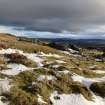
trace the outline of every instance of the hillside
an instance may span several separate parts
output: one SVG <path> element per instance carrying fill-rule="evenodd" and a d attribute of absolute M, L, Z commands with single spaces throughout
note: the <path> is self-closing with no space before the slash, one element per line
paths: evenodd
<path fill-rule="evenodd" d="M 105 105 L 105 59 L 104 52 L 94 49 L 89 50 L 84 48 L 79 48 L 72 46 L 74 45 L 64 46 L 63 45 L 64 49 L 59 50 L 59 45 L 53 44 L 53 47 L 52 44 L 34 43 L 30 41 L 25 40 L 19 41 L 16 37 L 2 34 L 0 37 L 0 39 L 7 47 L 5 48 L 1 46 L 0 53 L 0 105 Z M 12 41 L 16 40 L 15 43 Z"/>
<path fill-rule="evenodd" d="M 11 34 L 0 33 L 0 41 L 7 41 L 11 42 L 12 41 L 16 41 L 17 40 L 15 36 L 9 35 Z"/>

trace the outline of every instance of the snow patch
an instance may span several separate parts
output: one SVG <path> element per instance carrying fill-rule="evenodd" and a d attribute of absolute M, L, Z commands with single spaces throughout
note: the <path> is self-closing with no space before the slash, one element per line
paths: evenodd
<path fill-rule="evenodd" d="M 65 71 L 58 71 L 58 73 L 68 74 L 71 73 L 67 70 L 63 70 Z"/>
<path fill-rule="evenodd" d="M 60 67 L 60 65 L 56 65 L 58 64 L 54 65 L 51 67 L 56 68 Z"/>
<path fill-rule="evenodd" d="M 38 103 L 43 104 L 47 104 L 42 98 L 42 96 L 38 95 Z"/>
<path fill-rule="evenodd" d="M 27 57 L 29 59 L 37 63 L 38 67 L 42 67 L 43 66 L 42 61 L 43 63 L 43 59 L 36 54 L 34 54 L 24 53 L 23 55 Z"/>
<path fill-rule="evenodd" d="M 63 94 L 59 95 L 57 92 L 53 92 L 55 93 L 52 93 L 50 99 L 53 104 L 54 105 L 105 105 L 105 100 L 100 97 L 97 97 L 95 95 L 93 101 L 89 101 L 84 98 L 83 95 L 79 94 L 69 94 L 71 95 L 67 94 Z M 59 97 L 59 99 L 55 99 L 54 97 Z"/>
<path fill-rule="evenodd" d="M 17 64 L 13 63 L 14 64 L 8 64 L 7 66 L 9 69 L 1 71 L 1 73 L 8 75 L 16 75 L 20 73 L 21 72 L 29 70 L 32 70 L 32 68 L 29 68 L 21 64 Z"/>
<path fill-rule="evenodd" d="M 0 100 L 0 105 L 8 105 L 8 103 L 4 103 L 1 101 Z"/>
<path fill-rule="evenodd" d="M 8 79 L 0 79 L 0 95 L 2 95 L 2 93 L 6 93 L 9 92 L 11 87 L 10 82 Z M 0 103 L 0 105 L 1 105 L 1 104 Z"/>
<path fill-rule="evenodd" d="M 93 70 L 93 72 L 100 74 L 104 74 L 105 72 L 104 70 Z"/>
<path fill-rule="evenodd" d="M 51 80 L 56 80 L 56 78 L 54 76 L 50 75 L 40 75 L 37 80 L 40 81 L 42 81 L 46 79 L 50 81 Z"/>
<path fill-rule="evenodd" d="M 70 53 L 74 54 L 75 53 L 79 53 L 79 52 L 75 50 L 68 48 L 70 49 L 68 49 Z"/>
<path fill-rule="evenodd" d="M 92 83 L 97 82 L 105 82 L 105 77 L 99 78 L 86 78 L 82 76 L 80 76 L 76 74 L 75 73 L 72 77 L 73 81 L 75 81 L 79 82 L 83 84 L 89 88 Z"/>
<path fill-rule="evenodd" d="M 46 54 L 42 52 L 39 52 L 42 54 L 40 56 L 46 57 L 50 57 L 61 58 L 62 56 L 55 54 L 51 54 L 53 53 Z"/>
<path fill-rule="evenodd" d="M 56 62 L 61 64 L 65 63 L 67 63 L 62 60 L 56 60 Z"/>
<path fill-rule="evenodd" d="M 0 50 L 0 54 L 7 54 L 18 53 L 25 56 L 29 59 L 37 63 L 38 67 L 42 67 L 44 65 L 42 63 L 43 59 L 42 58 L 37 55 L 39 54 L 30 53 L 32 54 L 26 53 L 25 53 L 22 51 L 17 49 L 13 49 L 9 48 L 10 49 L 4 49 Z"/>
<path fill-rule="evenodd" d="M 0 50 L 0 54 L 9 54 L 16 53 L 23 54 L 23 51 L 17 49 L 13 49 L 9 48 L 8 49 L 4 49 Z"/>

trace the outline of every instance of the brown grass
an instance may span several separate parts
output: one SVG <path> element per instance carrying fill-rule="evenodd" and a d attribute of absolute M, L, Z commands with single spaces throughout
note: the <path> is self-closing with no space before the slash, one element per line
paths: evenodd
<path fill-rule="evenodd" d="M 17 40 L 16 37 L 8 34 L 2 33 L 0 33 L 0 41 L 9 41 L 9 42 L 13 41 L 13 42 Z"/>

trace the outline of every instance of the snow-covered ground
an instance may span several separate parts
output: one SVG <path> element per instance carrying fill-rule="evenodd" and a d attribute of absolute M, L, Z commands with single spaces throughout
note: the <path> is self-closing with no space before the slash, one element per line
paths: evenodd
<path fill-rule="evenodd" d="M 32 68 L 29 68 L 24 65 L 20 64 L 10 63 L 12 64 L 8 64 L 7 67 L 10 69 L 2 70 L 1 73 L 8 75 L 16 75 L 20 73 L 21 72 L 28 70 L 32 70 Z"/>
<path fill-rule="evenodd" d="M 51 54 L 46 54 L 42 52 L 40 53 L 25 53 L 22 51 L 21 50 L 8 48 L 9 49 L 4 49 L 0 50 L 0 54 L 7 54 L 18 53 L 25 56 L 29 59 L 33 61 L 37 64 L 38 67 L 43 67 L 43 63 L 44 59 L 43 57 L 51 57 L 60 58 L 62 57 L 56 54 L 53 54 L 49 53 Z M 29 70 L 32 68 L 29 68 L 21 64 L 9 64 L 8 67 L 10 69 L 4 70 L 2 72 L 3 74 L 10 75 L 16 75 L 23 71 Z M 62 61 L 58 61 L 56 62 L 65 63 Z"/>
<path fill-rule="evenodd" d="M 21 50 L 8 48 L 9 49 L 4 49 L 0 50 L 0 54 L 7 54 L 18 53 L 25 56 L 29 59 L 37 63 L 38 67 L 42 67 L 43 65 L 43 63 L 42 63 L 44 59 L 42 58 L 45 57 L 50 57 L 61 58 L 62 56 L 55 54 L 50 54 L 52 53 L 46 54 L 42 52 L 38 53 L 40 54 L 36 53 L 25 53 L 22 51 Z M 60 62 L 65 63 L 62 61 L 57 61 Z"/>
<path fill-rule="evenodd" d="M 41 55 L 40 56 L 46 57 L 50 57 L 61 58 L 62 56 L 55 54 L 51 54 L 53 53 L 46 54 L 42 52 L 40 53 Z"/>
<path fill-rule="evenodd" d="M 4 49 L 0 50 L 0 54 L 7 54 L 18 53 L 25 56 L 29 59 L 37 63 L 38 67 L 42 67 L 43 65 L 43 63 L 41 63 L 45 60 L 42 58 L 47 57 L 54 57 L 58 59 L 62 59 L 60 58 L 64 57 L 56 54 L 50 54 L 52 53 L 46 54 L 42 52 L 38 53 L 25 53 L 22 51 L 21 50 L 8 48 L 9 49 Z M 56 60 L 57 63 L 67 63 L 62 60 Z"/>
<path fill-rule="evenodd" d="M 41 104 L 47 104 L 42 98 L 42 96 L 38 95 L 38 103 Z"/>
<path fill-rule="evenodd" d="M 38 67 L 42 67 L 44 65 L 42 64 L 43 60 L 42 58 L 37 55 L 39 54 L 31 53 L 24 53 L 24 52 L 20 50 L 14 49 L 8 48 L 10 49 L 4 49 L 0 50 L 0 54 L 7 54 L 18 53 L 25 56 L 29 59 L 37 63 Z"/>
<path fill-rule="evenodd" d="M 98 97 L 94 96 L 92 97 L 94 97 L 93 101 L 89 101 L 84 98 L 81 94 L 69 94 L 71 95 L 67 94 L 63 94 L 59 95 L 57 92 L 53 92 L 55 93 L 52 93 L 50 99 L 53 104 L 54 105 L 105 105 L 105 99 L 101 99 L 103 98 L 96 96 Z M 59 99 L 55 99 L 54 97 L 59 97 Z"/>
<path fill-rule="evenodd" d="M 68 48 L 70 49 L 68 49 L 70 53 L 75 54 L 73 53 L 78 53 L 80 52 L 75 50 Z"/>
<path fill-rule="evenodd" d="M 8 103 L 4 103 L 1 101 L 0 100 L 0 105 L 8 105 Z"/>
<path fill-rule="evenodd" d="M 93 94 L 94 99 L 92 100 L 94 101 L 89 101 L 86 99 L 80 94 L 58 94 L 55 90 L 55 92 L 51 94 L 50 99 L 53 104 L 54 105 L 105 105 L 105 99 L 102 98 L 98 96 L 96 96 Z M 61 59 L 62 57 L 62 56 L 55 54 L 46 54 L 42 52 L 38 53 L 24 53 L 23 51 L 15 49 L 10 49 L 11 48 L 7 49 L 4 49 L 0 50 L 0 54 L 7 54 L 18 53 L 25 56 L 29 59 L 33 61 L 37 64 L 38 67 L 43 67 L 44 57 L 54 57 L 58 59 Z M 33 70 L 33 68 L 29 68 L 24 65 L 20 64 L 19 64 L 12 63 L 7 65 L 8 69 L 6 70 L 2 70 L 1 73 L 8 75 L 14 75 L 12 76 L 19 74 L 21 72 L 29 70 Z M 95 82 L 105 82 L 105 77 L 99 78 L 86 78 L 82 76 L 75 74 L 74 73 L 72 77 L 73 81 L 77 81 L 83 84 L 87 87 L 89 88 L 92 83 Z M 8 79 L 1 79 L 0 82 L 0 94 L 2 94 L 2 92 L 8 92 L 11 86 L 9 83 L 10 83 Z M 49 75 L 40 75 L 37 79 L 38 83 L 40 81 L 42 81 L 46 79 L 50 81 L 51 80 L 52 82 L 52 80 L 56 81 L 57 78 L 55 76 Z M 56 61 L 57 64 L 53 65 L 53 67 L 58 68 L 60 65 L 59 64 L 66 63 L 62 60 L 57 60 Z M 46 104 L 46 102 L 44 102 L 43 97 L 39 95 L 38 96 L 38 102 L 41 104 Z M 66 74 L 71 73 L 70 71 L 66 70 L 62 71 L 58 71 L 55 73 L 62 73 Z M 105 71 L 101 70 L 93 70 L 94 72 L 99 73 L 105 73 Z M 0 101 L 0 105 L 8 105 L 4 103 Z M 79 55 L 74 55 L 69 53 L 69 55 L 77 56 L 81 56 Z M 33 85 L 37 83 L 35 82 L 31 83 L 33 84 Z M 73 54 L 73 52 L 70 48 L 70 52 L 72 52 Z M 48 62 L 48 64 L 51 63 L 53 62 Z M 65 53 L 67 53 L 66 51 Z"/>
<path fill-rule="evenodd" d="M 0 54 L 9 54 L 16 53 L 23 54 L 23 51 L 17 49 L 13 49 L 9 48 L 8 49 L 4 49 L 0 50 Z"/>
<path fill-rule="evenodd" d="M 67 74 L 71 72 L 67 70 L 66 70 L 62 70 L 64 71 L 58 71 L 58 73 L 60 73 Z"/>
<path fill-rule="evenodd" d="M 3 92 L 4 93 L 9 92 L 11 85 L 9 80 L 7 79 L 0 79 L 0 94 L 1 96 Z M 0 105 L 1 105 L 1 104 L 0 103 Z"/>
<path fill-rule="evenodd" d="M 98 73 L 100 74 L 105 73 L 105 69 L 104 71 L 103 68 L 99 68 L 97 65 L 93 65 L 88 68 L 93 72 Z"/>
<path fill-rule="evenodd" d="M 31 53 L 33 54 L 26 53 L 22 54 L 27 57 L 29 59 L 35 62 L 36 62 L 37 66 L 39 67 L 43 67 L 43 63 L 42 65 L 43 59 L 36 54 Z"/>
<path fill-rule="evenodd" d="M 93 72 L 100 74 L 101 74 L 105 73 L 105 71 L 103 70 L 93 70 Z"/>
<path fill-rule="evenodd" d="M 55 61 L 60 64 L 67 63 L 62 60 L 57 60 Z"/>
<path fill-rule="evenodd" d="M 88 87 L 90 87 L 91 84 L 95 82 L 105 82 L 105 77 L 99 78 L 86 78 L 82 76 L 80 76 L 76 74 L 75 73 L 72 77 L 73 81 L 77 81 L 83 84 Z"/>
<path fill-rule="evenodd" d="M 9 80 L 6 78 L 4 79 L 0 79 L 0 105 L 8 105 L 8 102 L 4 103 L 1 101 L 2 96 L 1 95 L 6 93 L 9 92 L 12 85 L 11 85 Z"/>

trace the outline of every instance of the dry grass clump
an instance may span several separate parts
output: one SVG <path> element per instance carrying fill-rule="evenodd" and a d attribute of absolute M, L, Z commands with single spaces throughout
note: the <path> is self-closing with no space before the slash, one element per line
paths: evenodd
<path fill-rule="evenodd" d="M 105 76 L 104 72 L 103 74 L 96 73 L 92 71 L 88 70 L 84 70 L 72 69 L 73 72 L 77 74 L 88 78 L 92 78 L 101 77 Z"/>
<path fill-rule="evenodd" d="M 21 72 L 21 73 L 14 77 L 14 81 L 16 81 L 14 83 L 20 87 L 23 87 L 21 88 L 29 86 L 31 83 L 37 79 L 37 74 L 33 73 L 33 71 L 24 71 L 26 72 Z"/>
<path fill-rule="evenodd" d="M 10 59 L 9 63 L 16 63 L 25 65 L 29 67 L 36 67 L 36 63 L 28 59 L 27 58 L 27 57 L 18 53 L 14 53 L 10 54 L 6 54 L 5 56 Z"/>
<path fill-rule="evenodd" d="M 5 64 L 7 63 L 2 59 L 0 59 L 0 65 Z"/>
<path fill-rule="evenodd" d="M 8 98 L 9 98 L 10 102 L 9 105 L 38 105 L 37 98 L 36 96 L 24 91 L 25 90 L 20 89 L 16 87 L 12 87 L 11 90 L 11 91 Z"/>
<path fill-rule="evenodd" d="M 65 74 L 61 75 L 60 75 L 54 85 L 55 85 L 56 88 L 55 88 L 60 94 L 64 93 L 69 94 L 73 93 L 77 94 L 81 94 L 88 100 L 92 100 L 92 95 L 88 88 L 80 83 L 78 82 L 73 82 L 72 78 L 71 80 L 69 73 L 68 75 L 63 75 Z"/>
<path fill-rule="evenodd" d="M 105 82 L 97 82 L 93 83 L 90 87 L 90 88 L 95 94 L 100 96 L 104 98 L 105 98 Z"/>
<path fill-rule="evenodd" d="M 66 69 L 72 72 L 73 73 L 75 73 L 84 77 L 91 78 L 101 77 L 105 76 L 105 74 L 103 73 L 101 74 L 93 72 L 95 71 L 81 69 L 80 71 L 79 68 L 76 67 L 72 68 L 68 65 L 66 65 Z"/>
<path fill-rule="evenodd" d="M 7 62 L 2 56 L 1 54 L 0 56 L 0 70 L 4 70 L 8 68 L 7 66 Z"/>

